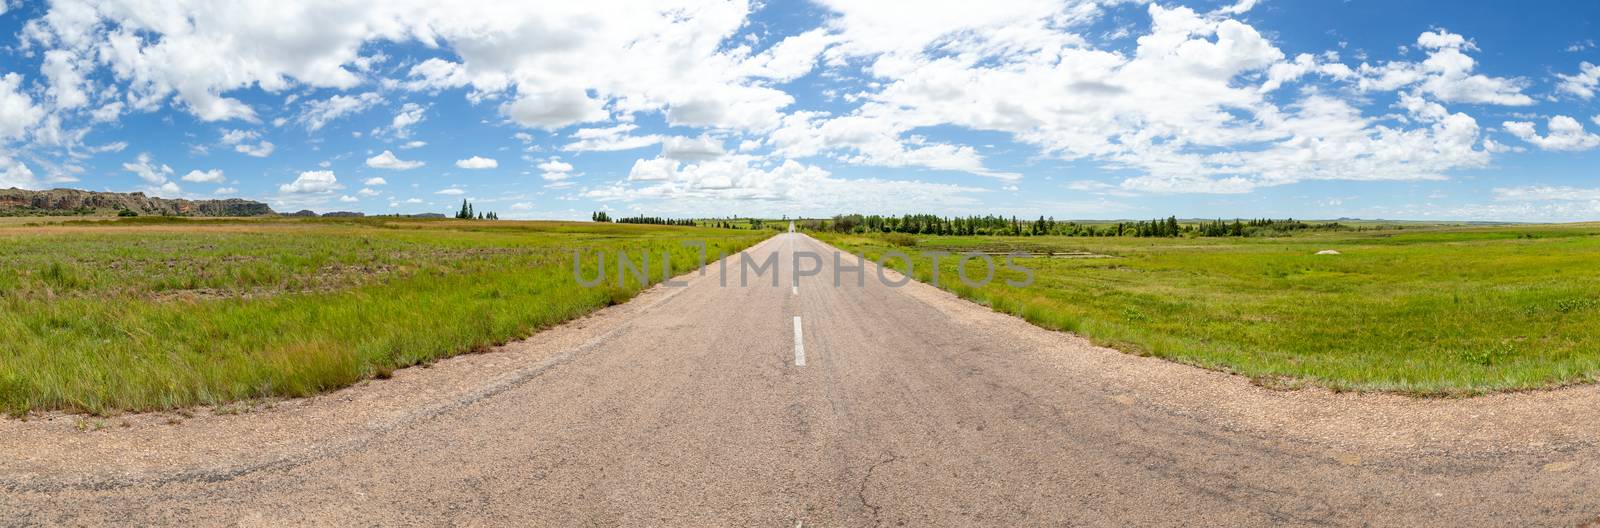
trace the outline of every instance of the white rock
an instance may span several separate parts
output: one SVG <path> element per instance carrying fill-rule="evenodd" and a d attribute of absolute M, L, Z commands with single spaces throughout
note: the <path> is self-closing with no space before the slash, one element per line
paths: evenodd
<path fill-rule="evenodd" d="M 1316 255 L 1338 255 L 1342 253 L 1336 250 L 1328 249 L 1330 250 L 1323 250 L 1316 252 Z"/>

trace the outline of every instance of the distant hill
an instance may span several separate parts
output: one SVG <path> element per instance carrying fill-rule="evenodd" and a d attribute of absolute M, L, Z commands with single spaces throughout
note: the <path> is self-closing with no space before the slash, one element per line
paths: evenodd
<path fill-rule="evenodd" d="M 169 199 L 147 196 L 141 192 L 127 193 L 99 192 L 70 189 L 57 189 L 38 191 L 11 188 L 0 190 L 0 216 L 43 216 L 117 214 L 122 211 L 131 211 L 142 216 L 151 215 L 226 217 L 260 216 L 274 214 L 273 210 L 264 203 L 240 199 L 208 200 Z"/>

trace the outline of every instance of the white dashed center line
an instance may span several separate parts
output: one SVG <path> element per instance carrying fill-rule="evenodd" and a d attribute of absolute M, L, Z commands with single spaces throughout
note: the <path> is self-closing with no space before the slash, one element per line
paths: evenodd
<path fill-rule="evenodd" d="M 794 238 L 793 223 L 790 223 L 790 234 L 785 238 L 792 258 L 793 254 L 793 242 Z M 798 296 L 798 288 L 799 278 L 797 274 L 794 278 L 791 290 L 791 295 Z M 799 259 L 793 259 L 793 261 L 797 263 Z M 794 273 L 793 269 L 790 273 Z"/>
<path fill-rule="evenodd" d="M 805 355 L 803 341 L 802 324 L 800 316 L 794 316 L 794 346 L 795 366 L 800 367 L 805 366 Z"/>

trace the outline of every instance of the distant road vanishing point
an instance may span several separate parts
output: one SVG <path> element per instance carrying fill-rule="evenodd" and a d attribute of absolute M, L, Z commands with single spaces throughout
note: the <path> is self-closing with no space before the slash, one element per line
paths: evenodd
<path fill-rule="evenodd" d="M 917 282 L 890 288 L 869 261 L 860 272 L 835 269 L 832 247 L 790 230 L 747 250 L 758 260 L 775 251 L 783 264 L 778 288 L 766 279 L 720 285 L 714 264 L 680 288 L 656 287 L 635 300 L 485 354 L 463 356 L 329 394 L 235 415 L 206 413 L 173 425 L 147 414 L 92 432 L 74 430 L 72 416 L 0 424 L 0 520 L 7 524 L 107 524 L 649 526 L 1516 525 L 1584 525 L 1600 517 L 1600 470 L 1594 387 L 1463 400 L 1433 400 L 1262 389 L 1234 376 L 1103 349 L 1072 335 L 1046 331 Z M 791 256 L 796 250 L 823 254 L 821 273 L 792 281 Z"/>

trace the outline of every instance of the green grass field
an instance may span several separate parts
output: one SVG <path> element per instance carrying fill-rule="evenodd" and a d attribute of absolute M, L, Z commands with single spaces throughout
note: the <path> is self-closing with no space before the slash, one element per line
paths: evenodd
<path fill-rule="evenodd" d="M 15 414 L 54 409 L 96 413 L 161 409 L 275 396 L 304 396 L 390 373 L 395 369 L 501 344 L 631 297 L 643 287 L 635 281 L 617 284 L 614 260 L 607 261 L 609 279 L 598 288 L 582 288 L 572 276 L 572 249 L 654 254 L 651 280 L 660 281 L 660 252 L 671 251 L 676 272 L 690 271 L 699 262 L 698 248 L 681 245 L 686 240 L 706 240 L 711 255 L 737 251 L 769 236 L 770 232 L 590 223 L 435 221 L 393 219 L 203 220 L 142 218 L 119 221 L 0 223 L 0 387 L 0 410 Z M 584 278 L 595 276 L 593 256 L 584 259 Z"/>
<path fill-rule="evenodd" d="M 1267 386 L 1291 387 L 1310 382 L 1338 390 L 1391 391 L 1425 395 L 1459 395 L 1538 388 L 1593 381 L 1600 372 L 1600 229 L 1600 224 L 1447 228 L 1323 233 L 1281 238 L 1203 238 L 915 237 L 913 251 L 982 251 L 1083 252 L 1105 258 L 1027 258 L 1018 262 L 1036 271 L 1034 286 L 1014 289 L 998 279 L 984 288 L 970 288 L 956 279 L 954 258 L 942 258 L 941 287 L 1047 328 L 1072 331 L 1118 349 L 1246 375 Z M 884 236 L 816 234 L 821 239 L 873 259 L 892 247 Z M 931 278 L 928 258 L 920 259 L 914 272 L 925 283 Z M 982 263 L 969 261 L 969 277 L 982 278 Z M 998 277 L 1022 278 L 1000 266 Z M 1325 248 L 1340 251 L 1341 255 L 1314 255 Z"/>

